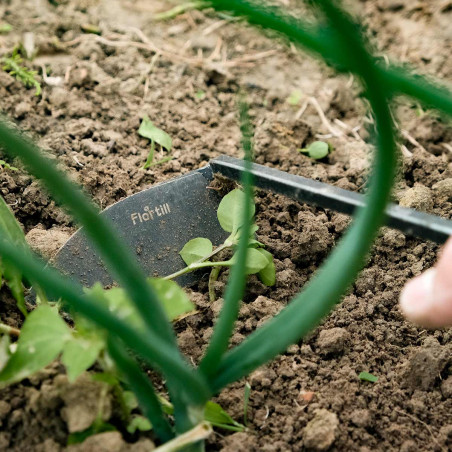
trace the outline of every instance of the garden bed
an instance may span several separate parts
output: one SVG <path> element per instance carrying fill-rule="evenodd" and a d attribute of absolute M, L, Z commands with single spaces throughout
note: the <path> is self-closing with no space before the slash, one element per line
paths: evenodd
<path fill-rule="evenodd" d="M 372 149 L 364 142 L 368 137 L 369 122 L 354 79 L 337 75 L 299 50 L 270 39 L 249 26 L 208 10 L 188 12 L 168 21 L 152 22 L 152 13 L 170 9 L 171 2 L 73 0 L 56 7 L 46 1 L 12 0 L 0 6 L 0 20 L 14 25 L 13 31 L 0 35 L 0 52 L 9 52 L 25 32 L 33 32 L 38 54 L 34 64 L 51 69 L 50 77 L 62 77 L 59 87 L 43 83 L 43 97 L 37 97 L 5 72 L 0 72 L 0 110 L 29 132 L 79 181 L 102 208 L 145 188 L 200 167 L 219 154 L 241 156 L 236 97 L 239 88 L 247 89 L 255 128 L 255 162 L 363 193 Z M 250 384 L 249 431 L 241 433 L 218 431 L 208 439 L 208 450 L 242 451 L 353 450 L 445 451 L 452 448 L 452 330 L 429 332 L 405 322 L 397 307 L 399 293 L 406 280 L 430 267 L 437 258 L 438 246 L 384 228 L 370 256 L 368 264 L 341 304 L 313 334 L 246 379 Z M 276 258 L 277 283 L 270 289 L 251 276 L 232 343 L 236 344 L 264 321 L 275 314 L 303 287 L 350 223 L 346 216 L 294 202 L 285 198 L 257 192 L 258 238 Z M 63 451 L 69 433 L 90 422 L 97 407 L 99 387 L 84 380 L 69 389 L 62 365 L 56 364 L 32 378 L 0 391 L 0 450 Z M 448 28 L 452 13 L 450 1 L 347 1 L 375 33 L 381 54 L 416 66 L 424 72 L 450 81 L 452 74 Z M 401 204 L 450 218 L 452 210 L 452 131 L 443 118 L 404 100 L 396 105 L 403 130 L 401 167 L 394 197 Z M 25 229 L 30 245 L 50 258 L 77 227 L 23 170 L 0 169 L 0 191 Z M 209 303 L 205 278 L 188 292 L 199 311 L 175 324 L 182 349 L 196 362 L 200 359 L 222 301 Z M 143 171 L 149 142 L 136 134 L 145 113 L 173 138 L 173 160 Z M 125 435 L 126 443 L 117 433 L 107 433 L 71 450 L 149 450 L 153 434 Z M 237 420 L 242 422 L 245 380 L 230 385 L 216 400 Z M 20 328 L 22 318 L 6 288 L 0 291 L 1 321 Z M 319 137 L 333 145 L 334 151 L 325 159 L 317 162 L 296 151 Z M 105 413 L 111 413 L 110 422 L 117 422 L 116 405 L 108 398 Z M 358 376 L 363 370 L 379 377 L 375 383 L 360 380 Z M 222 274 L 215 288 L 220 298 L 227 273 Z M 101 35 L 82 33 L 88 24 L 96 26 Z"/>

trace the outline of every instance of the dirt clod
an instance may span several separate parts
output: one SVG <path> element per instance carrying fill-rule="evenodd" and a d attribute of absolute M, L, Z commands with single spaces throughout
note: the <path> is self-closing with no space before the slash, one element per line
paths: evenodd
<path fill-rule="evenodd" d="M 306 448 L 319 451 L 325 451 L 333 444 L 336 438 L 336 435 L 339 424 L 338 418 L 336 414 L 324 409 L 321 409 L 316 411 L 313 419 L 308 423 L 303 432 L 303 441 Z"/>
<path fill-rule="evenodd" d="M 416 209 L 422 211 L 430 211 L 433 206 L 433 201 L 432 197 L 431 190 L 424 186 L 420 184 L 416 184 L 415 186 L 405 191 L 401 197 L 399 202 L 400 206 Z"/>
<path fill-rule="evenodd" d="M 343 351 L 350 337 L 349 333 L 346 329 L 337 327 L 338 328 L 327 329 L 321 331 L 317 340 L 317 345 L 322 353 L 339 353 Z"/>

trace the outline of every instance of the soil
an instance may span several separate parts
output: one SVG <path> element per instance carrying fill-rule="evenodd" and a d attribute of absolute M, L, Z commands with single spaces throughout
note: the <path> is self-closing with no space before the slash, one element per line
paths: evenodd
<path fill-rule="evenodd" d="M 354 79 L 338 75 L 303 52 L 244 24 L 208 10 L 188 12 L 166 22 L 153 22 L 152 16 L 173 6 L 167 1 L 81 0 L 49 2 L 45 0 L 5 0 L 0 5 L 0 19 L 13 25 L 13 32 L 0 35 L 0 53 L 8 54 L 26 32 L 32 32 L 37 55 L 32 64 L 39 72 L 44 65 L 51 79 L 44 84 L 41 98 L 0 70 L 0 110 L 25 130 L 78 181 L 102 208 L 152 185 L 200 167 L 219 154 L 241 156 L 237 118 L 236 94 L 241 87 L 248 91 L 255 131 L 256 162 L 356 191 L 364 191 L 372 149 L 363 141 L 369 138 L 369 117 Z M 310 335 L 246 379 L 252 386 L 249 413 L 249 431 L 242 433 L 217 432 L 208 439 L 208 451 L 279 451 L 324 450 L 444 451 L 452 449 L 452 330 L 425 331 L 405 321 L 398 308 L 398 296 L 405 281 L 433 265 L 440 247 L 384 227 L 370 255 L 369 262 L 338 308 Z M 282 309 L 310 278 L 350 223 L 346 216 L 261 192 L 257 194 L 258 238 L 276 258 L 277 284 L 270 289 L 251 276 L 232 343 L 236 344 L 267 319 Z M 63 367 L 57 363 L 33 377 L 0 391 L 0 451 L 66 451 L 68 434 L 92 423 L 93 403 L 100 389 L 82 381 L 69 390 Z M 345 2 L 361 17 L 380 55 L 416 66 L 420 71 L 450 81 L 452 77 L 450 58 L 452 7 L 451 1 L 352 0 Z M 402 98 L 393 107 L 403 129 L 401 163 L 394 199 L 402 204 L 449 218 L 452 212 L 452 131 L 446 119 Z M 77 227 L 22 168 L 16 172 L 0 169 L 0 191 L 20 221 L 32 246 L 49 258 Z M 176 324 L 181 347 L 195 362 L 199 359 L 212 332 L 212 323 L 221 306 L 221 299 L 209 304 L 204 280 L 189 292 L 199 311 Z M 173 160 L 145 171 L 140 169 L 147 157 L 148 142 L 136 134 L 144 113 L 173 137 Z M 151 450 L 152 434 L 130 436 L 108 431 L 68 450 L 99 451 Z M 237 420 L 242 420 L 244 381 L 238 381 L 221 392 L 216 400 Z M 326 161 L 316 162 L 296 151 L 321 136 L 335 148 Z M 20 327 L 22 318 L 5 286 L 1 291 L 0 318 L 11 326 Z M 376 383 L 361 381 L 357 376 L 363 370 L 380 377 Z M 86 24 L 97 26 L 102 37 L 81 32 Z M 301 100 L 295 107 L 286 100 L 297 89 Z M 215 288 L 220 298 L 227 274 L 223 272 Z M 294 8 L 296 1 L 278 0 L 280 6 Z M 330 130 L 320 118 L 316 106 L 325 113 Z M 114 405 L 105 411 L 115 424 Z"/>

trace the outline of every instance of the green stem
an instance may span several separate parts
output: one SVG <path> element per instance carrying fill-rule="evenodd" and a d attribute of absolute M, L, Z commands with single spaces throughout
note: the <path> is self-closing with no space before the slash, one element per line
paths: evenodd
<path fill-rule="evenodd" d="M 356 26 L 329 2 L 324 1 L 319 3 L 329 18 L 331 26 L 337 26 L 337 36 L 341 36 L 342 45 L 355 60 L 354 70 L 365 82 L 367 89 L 366 93 L 375 115 L 378 135 L 378 152 L 367 207 L 359 212 L 353 226 L 325 264 L 303 292 L 296 297 L 280 314 L 253 333 L 237 347 L 226 354 L 219 367 L 211 388 L 214 393 L 229 383 L 246 375 L 256 368 L 268 361 L 306 334 L 328 314 L 354 279 L 362 266 L 384 216 L 384 210 L 389 199 L 396 166 L 396 148 L 393 125 L 388 104 L 388 94 L 386 85 L 373 61 L 360 41 L 359 35 L 350 34 Z"/>
<path fill-rule="evenodd" d="M 228 266 L 230 265 L 229 261 L 223 262 L 205 262 L 209 259 L 225 249 L 230 248 L 235 244 L 227 240 L 223 244 L 219 246 L 208 255 L 197 261 L 178 271 L 174 273 L 164 277 L 163 279 L 167 280 L 171 280 L 183 275 L 197 270 L 202 268 L 220 266 Z"/>
<path fill-rule="evenodd" d="M 153 19 L 156 21 L 167 20 L 177 17 L 179 15 L 191 10 L 198 9 L 202 9 L 206 8 L 210 6 L 210 2 L 204 1 L 191 1 L 176 6 L 169 10 L 155 15 Z"/>
<path fill-rule="evenodd" d="M 210 395 L 205 381 L 184 359 L 177 348 L 175 349 L 165 340 L 161 338 L 153 331 L 139 331 L 120 320 L 107 309 L 99 305 L 98 300 L 94 297 L 84 294 L 82 288 L 71 280 L 66 278 L 37 258 L 25 253 L 0 237 L 0 255 L 22 270 L 23 274 L 29 279 L 36 280 L 47 293 L 58 295 L 75 311 L 88 318 L 100 327 L 105 329 L 120 339 L 129 347 L 141 356 L 154 369 L 163 373 L 169 385 L 177 387 L 183 392 L 186 402 L 197 405 L 204 404 Z"/>
<path fill-rule="evenodd" d="M 124 375 L 127 382 L 137 397 L 144 414 L 150 421 L 156 434 L 162 442 L 166 442 L 172 439 L 174 435 L 172 428 L 166 416 L 163 412 L 162 407 L 152 384 L 150 380 L 142 371 L 133 359 L 129 356 L 121 343 L 110 335 L 108 336 L 108 346 L 109 352 L 122 374 Z"/>
<path fill-rule="evenodd" d="M 16 328 L 6 325 L 7 324 L 0 323 L 0 334 L 7 334 L 11 336 L 19 337 L 20 335 L 20 330 Z"/>
<path fill-rule="evenodd" d="M 84 193 L 61 172 L 50 159 L 44 157 L 38 147 L 28 140 L 21 137 L 11 128 L 4 123 L 0 122 L 0 144 L 8 153 L 20 157 L 27 166 L 32 174 L 44 182 L 50 193 L 69 210 L 80 223 L 84 226 L 84 230 L 108 265 L 119 282 L 125 289 L 141 315 L 148 329 L 154 330 L 159 337 L 167 341 L 170 348 L 176 350 L 177 346 L 174 333 L 155 292 L 146 281 L 145 276 L 136 260 L 124 242 L 119 238 L 115 229 L 104 217 L 100 216 L 98 210 L 87 198 Z"/>
<path fill-rule="evenodd" d="M 208 379 L 212 378 L 216 373 L 221 360 L 228 347 L 229 342 L 238 315 L 241 299 L 245 290 L 246 278 L 246 263 L 250 231 L 252 222 L 249 213 L 251 210 L 253 199 L 253 195 L 252 182 L 253 178 L 250 170 L 252 154 L 252 129 L 250 120 L 248 114 L 248 107 L 242 99 L 239 104 L 240 108 L 240 119 L 242 135 L 242 143 L 245 153 L 245 171 L 242 179 L 245 191 L 245 202 L 243 210 L 242 230 L 240 235 L 237 253 L 237 258 L 233 266 L 224 297 L 224 301 L 222 310 L 215 326 L 212 338 L 205 355 L 200 364 L 199 369 Z"/>
<path fill-rule="evenodd" d="M 215 286 L 215 283 L 218 279 L 221 269 L 221 267 L 213 267 L 209 276 L 209 281 L 208 285 L 209 293 L 209 298 L 210 302 L 214 302 L 216 298 L 215 289 L 214 284 Z"/>

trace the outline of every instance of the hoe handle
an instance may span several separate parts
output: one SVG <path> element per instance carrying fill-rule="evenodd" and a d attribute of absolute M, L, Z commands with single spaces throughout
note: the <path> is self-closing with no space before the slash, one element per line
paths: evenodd
<path fill-rule="evenodd" d="M 287 196 L 300 202 L 319 206 L 347 214 L 352 215 L 356 208 L 364 207 L 366 200 L 364 195 L 300 176 L 294 175 L 271 168 L 257 164 L 252 164 L 252 170 L 255 186 L 261 189 Z M 452 221 L 408 208 L 401 207 L 391 203 L 386 210 L 386 222 L 388 226 L 399 230 L 409 235 L 433 241 L 440 244 L 444 243 L 452 233 Z M 239 181 L 244 169 L 244 160 L 224 156 L 209 161 L 213 171 L 233 180 Z"/>

